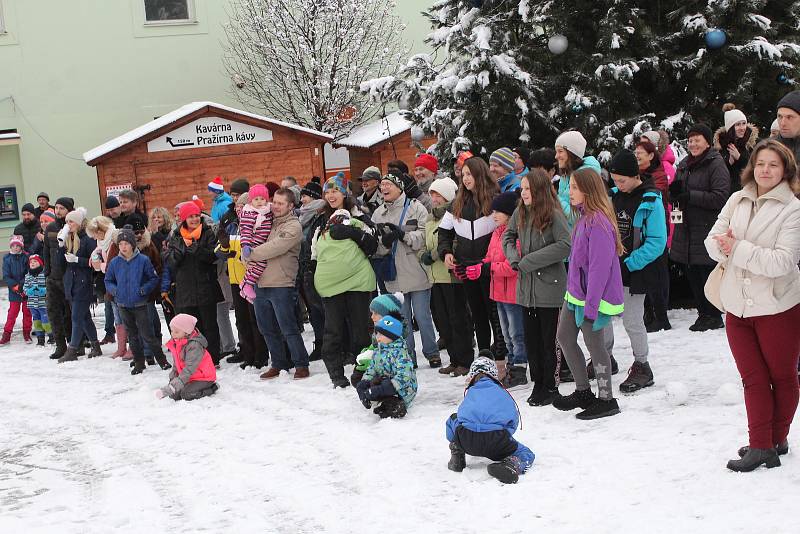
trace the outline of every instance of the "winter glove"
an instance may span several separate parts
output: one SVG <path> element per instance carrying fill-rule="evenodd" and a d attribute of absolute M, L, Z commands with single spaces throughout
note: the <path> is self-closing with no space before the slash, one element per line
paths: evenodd
<path fill-rule="evenodd" d="M 687 190 L 686 192 L 681 192 L 680 194 L 672 196 L 673 201 L 677 203 L 684 210 L 688 205 L 690 198 L 690 194 Z"/>
<path fill-rule="evenodd" d="M 367 393 L 371 384 L 368 381 L 362 380 L 356 385 L 356 389 L 359 399 L 364 407 L 367 409 L 371 409 L 371 402 L 367 397 Z"/>
<path fill-rule="evenodd" d="M 477 264 L 466 267 L 465 271 L 467 279 L 474 281 L 480 278 L 482 274 L 483 270 L 483 264 Z"/>
<path fill-rule="evenodd" d="M 154 392 L 157 399 L 161 399 L 165 397 L 169 397 L 175 394 L 175 389 L 170 385 L 158 389 Z"/>
<path fill-rule="evenodd" d="M 378 400 L 384 398 L 393 396 L 397 394 L 397 392 L 389 378 L 383 378 L 380 384 L 370 386 L 367 392 L 367 397 L 371 400 Z"/>
<path fill-rule="evenodd" d="M 403 183 L 404 187 L 404 191 L 406 195 L 409 199 L 415 199 L 419 198 L 422 194 L 422 192 L 418 186 L 414 178 L 405 173 L 401 176 Z"/>
<path fill-rule="evenodd" d="M 455 267 L 454 271 L 453 271 L 457 279 L 461 280 L 462 282 L 468 280 L 466 272 L 466 267 L 458 263 Z"/>
<path fill-rule="evenodd" d="M 357 242 L 360 238 L 361 231 L 354 226 L 342 224 L 335 224 L 330 227 L 329 232 L 330 237 L 335 240 L 339 240 L 350 239 Z"/>
<path fill-rule="evenodd" d="M 401 241 L 404 239 L 405 233 L 401 228 L 396 225 L 392 223 L 385 223 L 385 231 L 391 231 L 394 235 L 396 240 Z"/>
<path fill-rule="evenodd" d="M 679 196 L 683 191 L 683 180 L 674 180 L 669 186 L 669 193 L 671 197 Z"/>
<path fill-rule="evenodd" d="M 224 226 L 220 225 L 220 228 L 217 233 L 217 238 L 219 243 L 222 248 L 226 250 L 230 248 L 230 236 L 226 230 Z"/>
<path fill-rule="evenodd" d="M 78 256 L 72 253 L 66 253 L 65 256 L 65 260 L 69 263 L 78 263 Z"/>
<path fill-rule="evenodd" d="M 241 255 L 244 260 L 249 260 L 250 254 L 251 256 L 252 249 L 250 246 L 246 245 L 242 247 L 242 251 Z"/>
<path fill-rule="evenodd" d="M 510 265 L 511 269 L 518 272 L 520 270 L 519 266 L 519 262 L 510 262 Z"/>
<path fill-rule="evenodd" d="M 420 260 L 423 265 L 430 266 L 434 264 L 436 260 L 433 259 L 432 254 L 431 252 L 426 252 L 421 256 Z"/>

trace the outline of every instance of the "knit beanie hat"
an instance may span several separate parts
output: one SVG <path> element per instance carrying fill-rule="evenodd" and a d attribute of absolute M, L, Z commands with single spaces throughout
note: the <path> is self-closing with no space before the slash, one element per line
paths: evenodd
<path fill-rule="evenodd" d="M 185 202 L 180 206 L 179 211 L 179 216 L 181 221 L 186 221 L 189 216 L 194 215 L 201 215 L 201 210 L 195 202 Z"/>
<path fill-rule="evenodd" d="M 178 330 L 187 334 L 191 334 L 195 329 L 197 323 L 197 319 L 193 316 L 186 314 L 182 313 L 174 316 L 169 325 L 172 329 Z"/>
<path fill-rule="evenodd" d="M 777 119 L 775 119 L 772 123 L 770 127 L 770 131 L 779 130 L 779 124 Z"/>
<path fill-rule="evenodd" d="M 377 180 L 380 181 L 381 179 L 381 173 L 379 168 L 375 166 L 370 166 L 363 171 L 362 175 L 359 179 L 359 181 Z"/>
<path fill-rule="evenodd" d="M 403 334 L 403 323 L 396 318 L 388 315 L 381 318 L 375 325 L 375 332 L 384 335 L 392 341 L 399 339 Z"/>
<path fill-rule="evenodd" d="M 193 195 L 191 201 L 192 203 L 196 205 L 201 212 L 205 210 L 205 207 L 204 202 L 201 198 L 196 195 Z"/>
<path fill-rule="evenodd" d="M 731 129 L 735 124 L 742 121 L 747 122 L 747 119 L 745 115 L 741 110 L 737 109 L 732 109 L 725 112 L 724 117 L 725 130 L 727 131 Z"/>
<path fill-rule="evenodd" d="M 494 361 L 486 357 L 481 356 L 475 359 L 471 365 L 467 377 L 467 383 L 471 383 L 478 374 L 484 374 L 490 377 L 499 383 L 499 373 L 496 365 Z"/>
<path fill-rule="evenodd" d="M 466 160 L 471 158 L 475 156 L 474 155 L 471 151 L 464 151 L 459 154 L 456 160 L 456 167 L 463 167 L 464 164 Z"/>
<path fill-rule="evenodd" d="M 402 313 L 402 308 L 404 300 L 403 294 L 399 292 L 391 294 L 387 293 L 379 295 L 372 300 L 369 306 L 370 311 L 374 312 L 382 316 L 393 314 L 398 314 Z"/>
<path fill-rule="evenodd" d="M 433 181 L 429 187 L 429 192 L 437 192 L 449 202 L 452 202 L 456 195 L 458 186 L 451 178 L 441 178 Z"/>
<path fill-rule="evenodd" d="M 44 221 L 49 224 L 50 223 L 55 221 L 55 215 L 53 211 L 51 210 L 46 210 L 40 215 L 39 219 L 40 221 Z"/>
<path fill-rule="evenodd" d="M 106 209 L 111 209 L 119 207 L 120 205 L 119 199 L 115 196 L 111 195 L 106 198 L 104 205 Z"/>
<path fill-rule="evenodd" d="M 438 160 L 432 154 L 423 153 L 416 158 L 414 166 L 417 167 L 422 167 L 427 169 L 436 174 L 439 168 Z"/>
<path fill-rule="evenodd" d="M 117 236 L 117 243 L 124 241 L 130 244 L 134 248 L 137 246 L 136 239 L 133 228 L 132 229 L 131 225 L 126 224 L 123 228 L 118 231 Z"/>
<path fill-rule="evenodd" d="M 74 210 L 74 200 L 70 197 L 61 197 L 57 199 L 55 204 L 60 205 L 67 209 L 70 212 Z"/>
<path fill-rule="evenodd" d="M 514 153 L 519 156 L 522 162 L 527 166 L 527 162 L 530 158 L 531 150 L 527 148 L 523 147 L 517 147 L 513 149 Z"/>
<path fill-rule="evenodd" d="M 210 193 L 218 194 L 224 192 L 224 185 L 220 176 L 216 176 L 208 185 L 208 189 Z"/>
<path fill-rule="evenodd" d="M 777 105 L 777 109 L 784 108 L 788 108 L 800 114 L 800 90 L 796 90 L 787 94 L 779 101 Z"/>
<path fill-rule="evenodd" d="M 251 200 L 258 196 L 265 198 L 268 202 L 270 199 L 270 195 L 268 190 L 266 186 L 262 184 L 256 184 L 251 187 L 248 192 L 248 196 Z"/>
<path fill-rule="evenodd" d="M 244 178 L 238 178 L 231 183 L 230 190 L 231 193 L 242 194 L 248 192 L 250 188 L 249 182 Z"/>
<path fill-rule="evenodd" d="M 381 178 L 381 182 L 386 180 L 402 191 L 404 191 L 404 184 L 402 179 L 400 176 L 393 174 L 387 174 Z"/>
<path fill-rule="evenodd" d="M 631 151 L 626 149 L 622 149 L 614 155 L 608 167 L 609 173 L 629 177 L 634 177 L 639 176 L 639 166 L 635 154 Z"/>
<path fill-rule="evenodd" d="M 301 191 L 301 195 L 307 195 L 315 199 L 322 199 L 322 188 L 319 183 L 312 182 L 308 182 Z"/>
<path fill-rule="evenodd" d="M 80 207 L 72 211 L 71 211 L 66 215 L 65 220 L 68 222 L 73 222 L 77 224 L 82 224 L 86 217 L 87 211 L 84 207 Z"/>
<path fill-rule="evenodd" d="M 490 163 L 494 162 L 500 165 L 509 171 L 513 171 L 516 158 L 512 150 L 506 147 L 502 147 L 494 151 L 489 158 Z"/>
<path fill-rule="evenodd" d="M 35 210 L 33 204 L 31 203 L 27 203 L 22 206 L 21 211 L 22 213 L 26 212 L 30 213 L 35 214 Z"/>
<path fill-rule="evenodd" d="M 134 212 L 125 219 L 125 226 L 129 226 L 134 232 L 146 229 L 146 220 L 143 214 Z"/>
<path fill-rule="evenodd" d="M 33 254 L 29 256 L 28 261 L 29 265 L 31 264 L 30 263 L 35 261 L 38 262 L 39 266 L 43 266 L 43 261 L 41 257 L 37 254 Z"/>
<path fill-rule="evenodd" d="M 46 198 L 48 201 L 49 203 L 50 198 L 48 194 L 45 192 L 41 192 L 37 195 L 36 199 L 38 202 L 39 198 Z"/>
<path fill-rule="evenodd" d="M 9 244 L 9 248 L 14 247 L 12 246 L 17 245 L 24 249 L 24 240 L 22 236 L 18 235 L 13 235 L 10 237 Z"/>
<path fill-rule="evenodd" d="M 332 190 L 337 190 L 341 192 L 346 196 L 348 195 L 348 190 L 345 184 L 345 178 L 343 172 L 339 172 L 327 180 L 323 188 L 323 193 Z"/>
<path fill-rule="evenodd" d="M 587 144 L 586 140 L 580 132 L 574 131 L 569 131 L 561 134 L 555 141 L 555 147 L 563 147 L 569 152 L 581 159 L 584 158 Z"/>
<path fill-rule="evenodd" d="M 661 140 L 661 134 L 657 131 L 652 130 L 646 132 L 641 135 L 644 137 L 657 147 Z"/>
<path fill-rule="evenodd" d="M 516 192 L 505 192 L 494 198 L 491 204 L 491 209 L 505 214 L 509 216 L 513 215 L 517 205 L 517 202 L 519 198 Z"/>
<path fill-rule="evenodd" d="M 691 137 L 695 135 L 701 135 L 706 140 L 709 145 L 713 145 L 713 133 L 711 129 L 707 125 L 700 123 L 692 126 L 689 130 L 687 134 L 687 138 Z"/>

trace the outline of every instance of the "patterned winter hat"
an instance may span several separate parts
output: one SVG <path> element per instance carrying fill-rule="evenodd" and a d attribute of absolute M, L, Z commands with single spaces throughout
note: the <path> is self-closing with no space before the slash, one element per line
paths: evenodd
<path fill-rule="evenodd" d="M 312 182 L 308 182 L 305 186 L 301 191 L 301 196 L 306 195 L 312 198 L 317 199 L 322 199 L 322 187 L 318 183 Z"/>
<path fill-rule="evenodd" d="M 29 256 L 28 261 L 29 264 L 34 261 L 38 262 L 39 266 L 43 266 L 43 261 L 41 257 L 37 254 L 33 254 Z"/>
<path fill-rule="evenodd" d="M 50 223 L 55 221 L 55 213 L 51 210 L 46 210 L 39 217 L 40 221 L 43 221 L 49 224 Z"/>
<path fill-rule="evenodd" d="M 478 374 L 484 374 L 488 376 L 499 383 L 499 373 L 496 365 L 494 361 L 486 357 L 478 357 L 473 362 L 470 367 L 467 377 L 467 383 L 470 384 Z"/>
<path fill-rule="evenodd" d="M 327 180 L 323 188 L 323 194 L 331 190 L 337 190 L 341 192 L 346 196 L 348 195 L 349 191 L 345 184 L 345 177 L 343 172 L 339 172 Z"/>
<path fill-rule="evenodd" d="M 131 225 L 126 224 L 123 228 L 118 231 L 116 238 L 118 244 L 124 241 L 130 244 L 134 248 L 137 246 L 135 233 Z"/>
<path fill-rule="evenodd" d="M 9 244 L 9 248 L 14 247 L 12 246 L 17 245 L 24 249 L 24 240 L 22 236 L 18 235 L 13 235 L 10 237 Z"/>
<path fill-rule="evenodd" d="M 401 321 L 394 317 L 387 315 L 382 317 L 375 326 L 376 333 L 383 335 L 390 339 L 392 342 L 403 336 L 403 325 Z"/>
<path fill-rule="evenodd" d="M 216 194 L 224 192 L 224 185 L 220 176 L 216 176 L 210 183 L 209 181 L 208 188 L 209 192 Z"/>
<path fill-rule="evenodd" d="M 401 177 L 394 174 L 387 174 L 381 178 L 381 182 L 385 181 L 389 182 L 402 191 L 404 191 L 404 185 L 403 181 Z"/>
<path fill-rule="evenodd" d="M 512 150 L 507 147 L 502 147 L 493 152 L 489 158 L 490 162 L 494 162 L 500 165 L 509 171 L 513 171 L 516 158 Z"/>
<path fill-rule="evenodd" d="M 455 166 L 460 168 L 463 167 L 463 166 L 467 159 L 474 157 L 474 154 L 470 151 L 466 151 L 459 153 L 459 154 L 456 160 Z"/>
<path fill-rule="evenodd" d="M 393 314 L 400 314 L 401 312 L 404 301 L 404 297 L 402 293 L 398 292 L 392 294 L 386 293 L 379 295 L 372 300 L 369 306 L 370 311 L 374 312 L 382 316 Z"/>

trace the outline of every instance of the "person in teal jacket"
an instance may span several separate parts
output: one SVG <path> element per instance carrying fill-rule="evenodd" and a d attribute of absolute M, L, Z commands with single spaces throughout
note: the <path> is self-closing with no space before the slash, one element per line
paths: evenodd
<path fill-rule="evenodd" d="M 403 418 L 416 395 L 418 387 L 413 363 L 405 345 L 403 321 L 390 315 L 385 315 L 375 325 L 375 335 L 377 346 L 368 367 L 361 380 L 356 386 L 358 396 L 365 408 L 370 409 L 373 401 L 381 402 L 373 412 L 381 417 Z"/>
<path fill-rule="evenodd" d="M 601 175 L 601 165 L 595 157 L 585 155 L 587 142 L 580 132 L 574 131 L 563 132 L 556 140 L 555 147 L 559 178 L 558 189 L 558 197 L 571 229 L 577 217 L 573 212 L 569 197 L 570 177 L 574 171 L 589 168 Z"/>
<path fill-rule="evenodd" d="M 623 325 L 630 340 L 634 358 L 627 379 L 620 384 L 620 390 L 626 394 L 653 385 L 653 374 L 648 361 L 649 348 L 646 329 L 643 318 L 645 297 L 648 290 L 660 282 L 658 261 L 665 261 L 664 252 L 667 241 L 667 225 L 660 192 L 650 176 L 642 180 L 635 154 L 628 150 L 622 150 L 613 157 L 609 166 L 609 171 L 616 185 L 611 191 L 619 232 L 625 251 L 619 259 L 624 290 L 624 309 Z M 609 323 L 605 329 L 605 343 L 609 354 L 613 353 L 614 339 L 613 326 Z"/>

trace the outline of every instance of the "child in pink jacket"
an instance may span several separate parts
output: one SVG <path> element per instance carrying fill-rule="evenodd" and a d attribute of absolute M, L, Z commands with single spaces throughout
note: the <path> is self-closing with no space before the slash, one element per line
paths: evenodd
<path fill-rule="evenodd" d="M 501 380 L 506 387 L 511 387 L 527 384 L 527 352 L 525 344 L 523 307 L 516 303 L 517 272 L 512 269 L 503 251 L 503 236 L 509 219 L 514 212 L 519 198 L 516 192 L 506 192 L 497 196 L 492 203 L 492 216 L 497 225 L 493 233 L 483 262 L 491 272 L 490 299 L 496 303 L 502 331 L 508 351 L 509 364 L 506 371 L 504 362 L 497 362 Z"/>
<path fill-rule="evenodd" d="M 155 395 L 159 399 L 169 397 L 175 400 L 193 400 L 212 395 L 219 389 L 216 380 L 216 369 L 211 356 L 207 349 L 208 343 L 205 338 L 196 328 L 197 318 L 187 314 L 178 314 L 169 323 L 172 338 L 166 345 L 173 357 L 174 365 L 170 374 L 170 381 L 168 385 L 155 391 Z"/>

